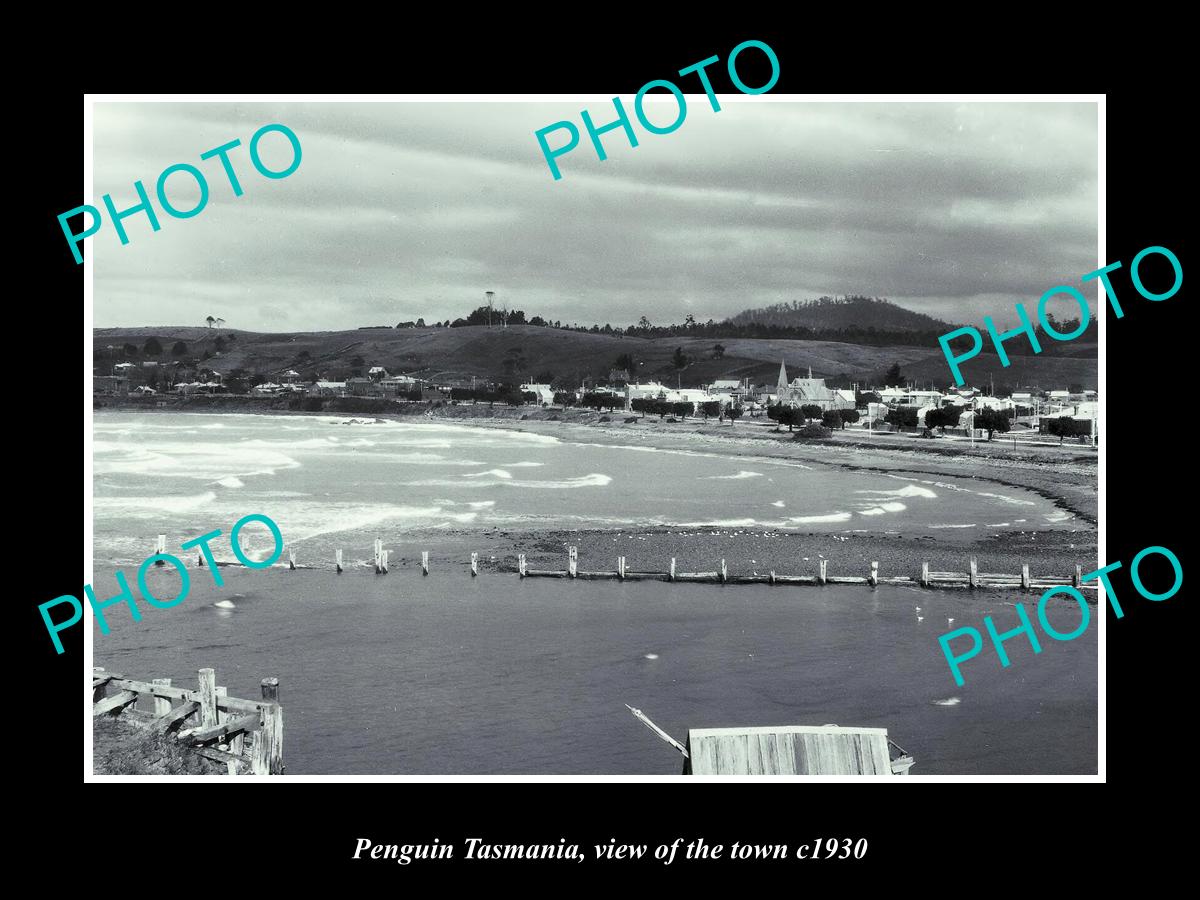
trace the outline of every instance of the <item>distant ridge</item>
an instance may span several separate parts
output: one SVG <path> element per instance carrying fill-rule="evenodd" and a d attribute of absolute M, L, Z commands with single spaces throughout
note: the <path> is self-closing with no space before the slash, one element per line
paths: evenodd
<path fill-rule="evenodd" d="M 753 324 L 791 328 L 807 328 L 815 332 L 856 331 L 870 328 L 882 332 L 942 333 L 953 329 L 957 326 L 931 316 L 906 309 L 886 299 L 854 295 L 836 298 L 825 296 L 814 300 L 784 302 L 765 307 L 745 310 L 727 320 L 730 324 L 739 325 Z"/>

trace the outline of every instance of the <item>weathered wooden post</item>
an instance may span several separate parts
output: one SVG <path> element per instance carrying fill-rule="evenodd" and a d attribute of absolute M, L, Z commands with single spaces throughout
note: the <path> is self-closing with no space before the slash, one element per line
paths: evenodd
<path fill-rule="evenodd" d="M 576 546 L 569 546 L 568 565 L 568 576 L 573 579 L 577 577 L 577 571 L 578 551 Z"/>
<path fill-rule="evenodd" d="M 381 555 L 382 567 L 382 574 L 387 574 L 388 570 L 389 550 L 383 550 Z"/>
<path fill-rule="evenodd" d="M 669 581 L 674 582 L 676 574 L 676 558 L 672 557 L 670 560 Z"/>
<path fill-rule="evenodd" d="M 617 563 L 617 571 L 618 577 L 621 581 L 625 579 L 626 565 L 626 557 L 619 555 Z"/>
<path fill-rule="evenodd" d="M 215 682 L 215 671 L 211 668 L 202 668 L 197 671 L 199 684 L 198 699 L 200 703 L 201 720 L 200 727 L 205 728 L 217 725 L 216 687 Z"/>
<path fill-rule="evenodd" d="M 240 755 L 242 738 L 240 734 L 235 737 L 227 737 L 218 743 L 217 749 L 232 753 L 236 753 Z M 238 772 L 238 764 L 231 760 L 226 761 L 228 775 L 236 776 Z M 230 717 L 228 713 L 222 710 L 218 704 L 217 711 L 218 723 L 224 723 Z M 228 690 L 226 686 L 217 686 L 214 693 L 218 698 L 228 696 Z M 236 741 L 237 751 L 233 750 Z"/>
<path fill-rule="evenodd" d="M 827 560 L 821 559 L 819 562 L 817 579 L 818 585 L 825 585 L 827 582 Z"/>
<path fill-rule="evenodd" d="M 166 534 L 158 534 L 155 547 L 155 554 L 165 554 L 166 550 Z M 160 559 L 155 561 L 155 566 L 164 566 L 164 561 Z"/>
<path fill-rule="evenodd" d="M 727 575 L 726 560 L 721 558 L 720 567 L 720 582 L 723 584 L 727 583 Z"/>
<path fill-rule="evenodd" d="M 526 554 L 522 553 L 518 555 L 518 571 L 519 577 L 523 578 L 526 577 L 527 566 L 526 563 Z"/>
<path fill-rule="evenodd" d="M 172 704 L 170 698 L 154 696 L 154 713 L 157 718 L 170 712 Z M 171 678 L 160 678 L 152 680 L 152 684 L 156 685 L 169 687 L 171 684 Z"/>
<path fill-rule="evenodd" d="M 775 574 L 774 570 L 770 570 L 768 578 L 768 583 L 774 586 L 775 582 Z"/>
<path fill-rule="evenodd" d="M 1022 564 L 1021 573 L 1021 586 L 1022 590 L 1029 590 L 1030 586 L 1030 568 L 1028 563 Z"/>
<path fill-rule="evenodd" d="M 478 553 L 473 551 L 471 554 L 470 563 L 470 569 L 472 577 L 478 576 Z"/>
<path fill-rule="evenodd" d="M 429 551 L 422 551 L 421 564 L 422 572 L 423 576 L 428 576 L 429 572 Z"/>
<path fill-rule="evenodd" d="M 1075 564 L 1072 580 L 1072 587 L 1079 588 L 1082 582 L 1082 566 L 1079 564 Z"/>
<path fill-rule="evenodd" d="M 969 586 L 972 590 L 977 587 L 978 573 L 977 561 L 976 557 L 972 556 L 969 562 Z"/>
<path fill-rule="evenodd" d="M 923 587 L 928 587 L 930 582 L 929 573 L 929 561 L 923 561 L 922 563 L 920 579 L 920 585 Z"/>
<path fill-rule="evenodd" d="M 373 554 L 375 573 L 377 574 L 381 574 L 382 552 L 382 541 L 379 539 L 374 539 Z"/>
<path fill-rule="evenodd" d="M 279 679 L 275 677 L 262 678 L 261 687 L 264 704 L 261 709 L 262 728 L 253 734 L 256 739 L 253 745 L 252 773 L 261 775 L 282 774 L 282 711 L 279 705 Z"/>
<path fill-rule="evenodd" d="M 197 563 L 197 567 L 204 567 L 205 564 L 203 554 L 201 551 L 198 551 Z"/>
<path fill-rule="evenodd" d="M 296 559 L 294 550 L 289 549 L 288 553 L 289 557 L 289 571 L 296 571 Z"/>
<path fill-rule="evenodd" d="M 342 574 L 343 569 L 342 565 L 343 557 L 343 552 L 340 548 L 335 551 L 335 564 L 336 572 L 338 575 Z"/>
<path fill-rule="evenodd" d="M 93 703 L 99 702 L 107 695 L 107 682 L 97 687 L 93 688 Z M 99 678 L 104 676 L 105 670 L 103 667 L 93 667 L 93 678 Z"/>
<path fill-rule="evenodd" d="M 868 578 L 868 584 L 873 587 L 878 585 L 878 561 L 872 561 L 870 565 L 870 572 Z"/>

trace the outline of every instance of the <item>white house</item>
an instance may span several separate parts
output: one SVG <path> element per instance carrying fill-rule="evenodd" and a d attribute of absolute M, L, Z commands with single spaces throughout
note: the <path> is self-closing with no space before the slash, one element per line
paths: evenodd
<path fill-rule="evenodd" d="M 554 392 L 550 385 L 546 384 L 536 384 L 529 383 L 520 385 L 521 392 L 531 392 L 537 395 L 537 402 L 540 404 L 552 404 L 554 401 Z"/>

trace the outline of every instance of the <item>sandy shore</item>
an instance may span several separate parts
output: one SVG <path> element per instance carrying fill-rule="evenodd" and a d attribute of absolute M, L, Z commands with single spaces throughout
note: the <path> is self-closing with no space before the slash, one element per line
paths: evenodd
<path fill-rule="evenodd" d="M 626 413 L 462 405 L 430 409 L 422 404 L 398 405 L 394 413 L 346 415 L 350 418 L 381 418 L 408 421 L 443 421 L 551 435 L 568 442 L 684 450 L 741 458 L 793 459 L 812 467 L 943 478 L 1021 488 L 1035 492 L 1073 516 L 1072 528 L 1053 531 L 1011 531 L 967 538 L 950 530 L 943 536 L 807 533 L 759 528 L 688 528 L 650 527 L 621 530 L 519 531 L 496 529 L 413 533 L 406 546 L 430 550 L 432 565 L 462 567 L 472 550 L 478 551 L 482 569 L 515 571 L 517 553 L 526 553 L 529 567 L 564 569 L 568 545 L 578 546 L 581 570 L 615 570 L 617 555 L 625 556 L 630 570 L 665 571 L 674 556 L 679 571 L 713 571 L 724 557 L 731 573 L 813 573 L 821 556 L 828 558 L 830 575 L 865 575 L 871 561 L 880 562 L 880 575 L 917 575 L 924 560 L 935 570 L 966 571 L 970 556 L 977 556 L 981 572 L 1018 573 L 1026 562 L 1034 575 L 1067 576 L 1078 563 L 1088 571 L 1100 565 L 1097 554 L 1097 451 L 1082 445 L 1044 445 L 1028 441 L 964 442 L 888 434 L 869 435 L 860 428 L 834 432 L 831 441 L 802 442 L 763 419 L 744 419 L 735 425 L 701 420 L 666 422 L 649 417 L 628 423 Z M 392 567 L 418 566 L 420 556 L 401 549 L 392 557 Z M 242 410 L 226 407 L 186 410 L 233 413 Z M 273 414 L 280 411 L 247 408 L 247 412 Z"/>
<path fill-rule="evenodd" d="M 724 557 L 731 573 L 812 574 L 822 556 L 830 560 L 828 574 L 865 575 L 872 560 L 880 563 L 880 575 L 917 575 L 924 560 L 935 570 L 967 571 L 970 556 L 978 557 L 980 571 L 1016 574 L 1026 562 L 1034 575 L 1067 576 L 1077 563 L 1089 571 L 1097 566 L 1097 453 L 1089 447 L 977 442 L 973 449 L 966 443 L 891 435 L 867 436 L 851 430 L 835 433 L 832 441 L 796 442 L 787 431 L 746 420 L 734 426 L 705 421 L 660 422 L 650 417 L 626 424 L 624 415 L 571 411 L 490 409 L 480 405 L 436 410 L 434 419 L 553 435 L 567 442 L 680 449 L 731 456 L 790 459 L 812 466 L 960 479 L 1030 489 L 1074 516 L 1075 529 L 1052 531 L 1007 531 L 976 538 L 889 535 L 809 533 L 751 528 L 644 528 L 622 531 L 581 529 L 525 533 L 509 530 L 442 532 L 422 536 L 435 564 L 462 566 L 464 544 L 479 552 L 483 569 L 513 570 L 518 552 L 526 554 L 530 568 L 565 569 L 567 546 L 578 546 L 581 570 L 615 570 L 617 555 L 624 555 L 631 571 L 664 571 L 675 556 L 678 571 L 713 571 Z M 418 565 L 419 560 L 400 557 L 398 565 Z"/>

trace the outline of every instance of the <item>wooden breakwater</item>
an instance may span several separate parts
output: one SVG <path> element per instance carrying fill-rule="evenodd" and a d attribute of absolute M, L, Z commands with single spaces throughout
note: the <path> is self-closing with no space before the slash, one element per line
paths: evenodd
<path fill-rule="evenodd" d="M 152 734 L 171 735 L 195 753 L 212 761 L 226 764 L 228 774 L 280 775 L 284 769 L 282 758 L 282 711 L 279 701 L 279 678 L 264 678 L 261 683 L 262 700 L 247 700 L 228 696 L 226 687 L 216 685 L 215 671 L 210 668 L 198 669 L 198 689 L 188 689 L 172 686 L 171 679 L 155 679 L 147 683 L 95 667 L 92 680 L 93 717 L 120 716 Z M 138 709 L 137 704 L 143 698 L 153 699 L 153 712 Z"/>
<path fill-rule="evenodd" d="M 675 557 L 670 558 L 668 568 L 662 571 L 637 571 L 628 569 L 625 556 L 616 556 L 616 568 L 612 570 L 585 570 L 579 568 L 578 547 L 569 546 L 564 569 L 533 569 L 528 567 L 526 554 L 518 553 L 516 571 L 520 577 L 632 581 L 652 580 L 683 583 L 800 585 L 859 584 L 873 587 L 882 584 L 904 585 L 929 588 L 999 589 L 1029 591 L 1044 591 L 1055 587 L 1068 586 L 1080 591 L 1097 591 L 1097 582 L 1083 582 L 1081 565 L 1075 564 L 1073 575 L 1065 576 L 1032 576 L 1030 564 L 1023 564 L 1018 574 L 979 572 L 977 557 L 971 556 L 967 561 L 967 570 L 962 572 L 931 570 L 929 561 L 922 562 L 919 574 L 881 574 L 878 561 L 871 561 L 865 574 L 829 574 L 829 560 L 819 558 L 810 573 L 757 572 L 745 573 L 729 572 L 726 560 L 721 559 L 717 568 L 710 571 L 678 571 Z M 375 539 L 372 564 L 375 574 L 383 575 L 389 572 L 389 553 L 381 539 Z M 471 576 L 476 576 L 480 573 L 479 552 L 470 552 L 467 562 Z M 429 551 L 421 551 L 420 566 L 423 575 L 428 576 L 431 572 Z M 295 550 L 288 549 L 288 568 L 293 571 L 311 566 L 297 564 Z M 343 550 L 336 549 L 334 568 L 339 575 L 343 573 Z"/>

